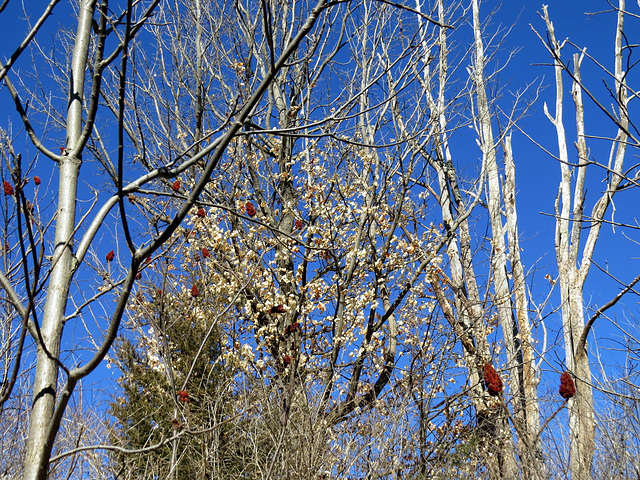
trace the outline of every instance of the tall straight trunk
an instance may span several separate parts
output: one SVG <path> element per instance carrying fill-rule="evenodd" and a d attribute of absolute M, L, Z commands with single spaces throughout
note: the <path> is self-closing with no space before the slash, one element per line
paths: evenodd
<path fill-rule="evenodd" d="M 491 229 L 491 267 L 494 299 L 506 349 L 507 368 L 510 373 L 509 382 L 514 400 L 513 412 L 516 429 L 519 434 L 522 467 L 525 478 L 534 478 L 545 471 L 541 456 L 529 454 L 531 450 L 530 439 L 536 438 L 539 424 L 535 375 L 531 370 L 532 365 L 531 338 L 523 288 L 523 275 L 519 261 L 519 252 L 513 252 L 517 245 L 517 229 L 515 223 L 515 194 L 511 186 L 515 176 L 509 142 L 503 142 L 506 157 L 509 163 L 506 167 L 510 176 L 508 189 L 501 193 L 500 176 L 497 157 L 497 152 L 484 76 L 485 56 L 479 14 L 478 0 L 472 0 L 472 10 L 475 44 L 473 74 L 477 107 L 477 119 L 484 170 L 487 181 L 487 204 Z M 514 314 L 514 301 L 509 283 L 505 234 L 507 230 L 511 232 L 509 248 L 511 252 L 512 269 L 521 283 L 516 291 L 516 310 Z M 519 475 L 517 465 L 505 465 L 502 472 L 505 478 L 515 478 Z M 507 196 L 505 210 L 511 214 L 511 224 L 509 229 L 509 217 L 506 229 L 502 219 L 503 197 Z M 525 369 L 528 384 L 524 383 Z"/>
<path fill-rule="evenodd" d="M 586 480 L 591 478 L 591 465 L 594 447 L 593 398 L 591 386 L 591 374 L 587 354 L 583 355 L 579 367 L 576 363 L 575 346 L 584 326 L 582 286 L 578 269 L 578 255 L 580 242 L 582 213 L 582 192 L 584 187 L 585 165 L 578 165 L 575 174 L 569 164 L 566 135 L 563 120 L 563 83 L 562 79 L 563 67 L 560 62 L 561 45 L 556 41 L 553 25 L 549 19 L 546 7 L 542 7 L 555 60 L 556 98 L 555 118 L 548 115 L 556 128 L 561 172 L 561 180 L 555 208 L 556 220 L 556 232 L 555 245 L 561 293 L 562 319 L 567 369 L 576 376 L 576 398 L 569 401 L 570 447 L 571 476 L 577 480 Z M 578 126 L 578 135 L 584 128 L 581 98 L 574 89 L 574 100 L 576 107 Z M 579 76 L 580 59 L 576 59 L 575 71 Z M 572 186 L 574 191 L 573 205 L 574 221 L 572 226 Z M 572 175 L 575 175 L 575 186 L 572 185 Z"/>
<path fill-rule="evenodd" d="M 478 0 L 473 0 L 473 21 L 475 37 L 475 62 L 473 71 L 477 106 L 477 120 L 480 130 L 480 144 L 482 151 L 483 162 L 487 180 L 488 194 L 487 203 L 491 226 L 491 244 L 492 248 L 491 263 L 494 291 L 494 302 L 497 308 L 498 316 L 502 328 L 506 348 L 508 368 L 515 373 L 517 360 L 517 347 L 514 334 L 516 328 L 512 312 L 511 297 L 506 267 L 506 246 L 501 211 L 501 194 L 499 174 L 491 118 L 484 77 L 484 51 L 481 28 L 479 20 L 479 9 Z M 513 394 L 519 397 L 520 385 L 518 375 L 513 374 L 509 376 Z M 521 406 L 517 405 L 518 412 L 522 411 Z"/>
<path fill-rule="evenodd" d="M 84 0 L 79 13 L 78 27 L 71 65 L 67 122 L 66 155 L 61 157 L 59 164 L 59 178 L 58 201 L 55 231 L 55 245 L 52 261 L 51 272 L 40 330 L 42 342 L 38 339 L 37 346 L 37 363 L 33 389 L 33 405 L 31 410 L 23 479 L 28 480 L 43 479 L 47 477 L 48 463 L 57 431 L 51 421 L 56 399 L 60 347 L 64 324 L 65 311 L 74 268 L 73 239 L 75 224 L 78 174 L 82 161 L 80 152 L 82 148 L 76 148 L 82 132 L 83 124 L 83 92 L 92 21 L 96 0 Z"/>
<path fill-rule="evenodd" d="M 556 87 L 555 116 L 551 116 L 545 107 L 545 113 L 556 128 L 561 172 L 561 180 L 555 207 L 556 221 L 556 232 L 555 245 L 561 293 L 563 332 L 567 369 L 575 376 L 576 394 L 569 402 L 570 452 L 570 467 L 572 478 L 578 480 L 588 480 L 592 478 L 592 466 L 595 447 L 595 417 L 591 370 L 586 340 L 592 323 L 585 325 L 583 288 L 589 271 L 605 214 L 622 181 L 629 123 L 627 111 L 628 98 L 622 54 L 625 1 L 619 0 L 615 46 L 615 84 L 618 132 L 613 144 L 605 191 L 595 203 L 590 216 L 584 217 L 584 202 L 586 194 L 586 172 L 589 165 L 585 131 L 584 107 L 582 97 L 582 84 L 580 69 L 584 54 L 574 55 L 571 75 L 573 80 L 572 93 L 576 115 L 577 150 L 578 160 L 575 168 L 569 160 L 566 135 L 563 122 L 563 72 L 569 69 L 561 62 L 561 52 L 563 45 L 556 40 L 553 24 L 549 17 L 547 8 L 543 6 L 543 18 L 546 24 L 549 51 L 554 59 Z M 584 231 L 588 232 L 586 240 L 581 244 L 581 238 Z M 588 226 L 585 230 L 585 219 Z"/>
<path fill-rule="evenodd" d="M 569 198 L 573 173 L 567 164 L 562 166 L 562 189 L 563 201 L 562 208 L 568 215 L 560 214 L 558 218 L 560 236 L 557 240 L 558 255 L 557 256 L 561 293 L 563 329 L 567 369 L 575 375 L 576 395 L 569 403 L 570 457 L 572 477 L 581 480 L 591 479 L 592 461 L 595 448 L 595 427 L 593 397 L 593 390 L 591 386 L 591 373 L 586 344 L 579 346 L 579 341 L 585 326 L 583 288 L 588 268 L 584 262 L 582 267 L 578 268 L 578 257 L 582 224 L 582 217 L 587 155 L 584 133 L 584 113 L 579 83 L 582 57 L 574 55 L 574 74 L 577 80 L 574 84 L 572 91 L 576 112 L 579 164 L 573 196 L 573 226 L 569 225 L 571 205 Z"/>
<path fill-rule="evenodd" d="M 514 299 L 515 313 L 520 342 L 519 346 L 521 358 L 518 368 L 522 383 L 524 421 L 519 433 L 522 435 L 520 453 L 525 479 L 538 480 L 546 479 L 546 469 L 539 435 L 540 421 L 539 402 L 537 388 L 539 381 L 539 377 L 535 362 L 535 354 L 529 316 L 529 305 L 525 285 L 525 274 L 520 255 L 520 249 L 516 207 L 515 168 L 511 145 L 511 135 L 504 138 L 505 179 L 503 192 L 512 278 L 512 288 Z"/>

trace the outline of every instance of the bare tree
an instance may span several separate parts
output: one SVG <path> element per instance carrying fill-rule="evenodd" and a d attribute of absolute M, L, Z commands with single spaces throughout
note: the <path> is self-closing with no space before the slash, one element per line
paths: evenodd
<path fill-rule="evenodd" d="M 41 156 L 54 162 L 60 175 L 52 197 L 55 207 L 42 213 L 41 224 L 47 228 L 38 232 L 32 229 L 26 188 L 30 166 L 24 165 L 20 154 L 13 155 L 9 164 L 11 181 L 5 180 L 4 193 L 15 202 L 17 228 L 10 240 L 21 247 L 16 253 L 19 268 L 24 274 L 12 282 L 8 271 L 0 277 L 7 299 L 13 306 L 21 324 L 21 332 L 11 345 L 13 366 L 7 371 L 18 372 L 25 355 L 24 332 L 28 329 L 36 347 L 33 397 L 23 475 L 27 479 L 46 478 L 55 440 L 71 397 L 79 382 L 97 368 L 111 348 L 142 262 L 167 243 L 201 194 L 230 143 L 237 137 L 261 103 L 270 85 L 317 24 L 332 8 L 325 0 L 306 6 L 279 45 L 269 44 L 270 61 L 243 96 L 238 95 L 208 134 L 198 137 L 195 145 L 167 157 L 160 155 L 150 160 L 144 144 L 133 144 L 139 156 L 132 152 L 125 135 L 124 119 L 136 107 L 129 103 L 130 88 L 128 83 L 133 43 L 144 40 L 142 30 L 159 8 L 160 0 L 112 5 L 105 1 L 88 0 L 80 2 L 76 32 L 70 43 L 67 86 L 63 91 L 64 116 L 54 118 L 64 129 L 66 137 L 58 155 L 50 139 L 39 134 L 31 115 L 24 100 L 24 94 L 15 87 L 8 73 L 4 79 L 30 140 Z M 134 231 L 125 204 L 126 197 L 141 189 L 151 188 L 150 196 L 179 193 L 169 181 L 200 161 L 205 164 L 189 187 L 180 189 L 182 201 L 176 209 L 163 212 L 163 226 L 146 232 Z M 94 304 L 108 295 L 113 296 L 116 306 L 106 314 L 110 319 L 99 327 L 100 333 L 89 332 L 88 355 L 61 357 L 65 327 L 76 321 L 82 323 Z M 97 145 L 109 152 L 100 159 L 110 175 L 110 196 L 96 195 L 91 207 L 78 216 L 80 168 Z M 107 253 L 104 264 L 95 254 L 97 236 L 109 218 L 114 218 L 113 231 L 122 230 L 123 248 Z M 117 126 L 112 130 L 98 120 L 105 106 L 114 113 Z M 86 291 L 78 283 L 86 272 L 97 272 L 99 282 Z M 271 5 L 261 3 L 263 24 L 268 33 L 272 19 L 268 14 Z M 128 167 L 138 161 L 146 168 L 131 177 Z M 14 383 L 3 383 L 3 399 L 10 397 Z M 172 132 L 166 139 L 170 144 L 179 139 L 180 131 Z M 53 107 L 46 96 L 39 102 L 42 107 Z M 115 103 L 109 103 L 108 91 L 115 92 Z M 71 308 L 69 297 L 75 299 Z"/>
<path fill-rule="evenodd" d="M 58 2 L 52 2 L 0 72 L 30 145 L 21 150 L 11 129 L 2 132 L 3 212 L 2 251 L 2 407 L 25 411 L 26 389 L 34 396 L 30 416 L 0 423 L 16 439 L 28 428 L 22 474 L 29 479 L 71 475 L 108 465 L 127 477 L 238 476 L 306 478 L 334 477 L 543 479 L 552 473 L 544 458 L 543 434 L 566 404 L 547 408 L 538 394 L 539 366 L 549 353 L 536 345 L 534 298 L 550 298 L 548 290 L 530 294 L 522 260 L 516 204 L 517 124 L 538 92 L 507 105 L 497 87 L 496 38 L 487 28 L 479 1 L 416 3 L 416 7 L 385 0 L 296 2 L 183 0 L 177 2 L 84 0 L 79 3 L 75 32 L 61 31 L 55 48 L 43 43 L 36 34 Z M 631 223 L 605 219 L 616 197 L 638 185 L 637 167 L 623 165 L 627 150 L 639 147 L 628 106 L 636 94 L 628 85 L 632 47 L 624 42 L 625 3 L 618 3 L 614 71 L 607 73 L 615 109 L 610 112 L 586 86 L 580 72 L 586 53 L 580 50 L 569 69 L 545 7 L 546 46 L 554 61 L 557 97 L 555 115 L 547 114 L 557 132 L 561 178 L 556 205 L 556 248 L 566 366 L 578 388 L 568 403 L 572 478 L 589 479 L 596 445 L 596 414 L 587 341 L 592 325 L 632 289 L 640 277 L 624 282 L 620 293 L 587 316 L 585 285 L 603 223 L 626 229 Z M 112 409 L 125 423 L 113 431 L 96 421 L 107 440 L 88 436 L 82 424 L 81 383 L 105 360 L 121 364 L 127 399 Z M 589 158 L 582 96 L 585 92 L 617 128 L 608 163 Z M 569 160 L 562 89 L 566 74 L 571 78 L 577 128 L 577 162 Z M 586 171 L 602 169 L 606 187 L 587 217 Z M 11 71 L 25 50 L 35 58 L 32 77 Z M 127 407 L 137 401 L 143 418 L 127 425 Z M 460 151 L 451 139 L 455 133 L 478 147 Z M 6 474 L 19 474 L 20 466 L 7 461 Z M 44 177 L 49 168 L 59 171 L 57 180 Z M 46 64 L 53 81 L 40 74 Z"/>
<path fill-rule="evenodd" d="M 624 191 L 637 186 L 638 174 L 625 164 L 628 149 L 639 146 L 629 114 L 629 101 L 636 94 L 629 95 L 627 79 L 631 68 L 624 31 L 625 4 L 623 0 L 618 3 L 614 48 L 614 72 L 609 72 L 596 62 L 612 85 L 608 87 L 615 104 L 609 109 L 605 108 L 592 91 L 584 85 L 581 70 L 586 54 L 584 50 L 573 55 L 571 68 L 564 62 L 561 55 L 567 41 L 558 42 L 546 5 L 542 13 L 547 33 L 545 44 L 554 61 L 556 93 L 555 114 L 550 114 L 545 106 L 545 113 L 556 129 L 561 179 L 555 206 L 556 226 L 555 246 L 560 285 L 565 354 L 567 368 L 576 379 L 576 393 L 569 403 L 572 478 L 590 479 L 595 446 L 596 429 L 592 374 L 587 345 L 587 338 L 596 320 L 636 284 L 640 277 L 631 280 L 615 298 L 598 308 L 589 320 L 585 320 L 585 283 L 594 260 L 594 252 L 603 227 L 608 221 L 604 218 L 608 210 L 613 209 L 611 225 L 625 228 L 625 224 L 613 221 L 615 210 L 614 197 Z M 607 117 L 617 130 L 611 143 L 608 163 L 592 159 L 587 143 L 589 138 L 604 139 L 606 135 L 589 134 L 585 118 L 584 92 Z M 565 74 L 571 79 L 576 129 L 576 161 L 570 158 L 564 117 L 563 92 Z M 587 171 L 603 170 L 604 189 L 602 195 L 594 200 L 590 215 L 584 214 L 587 207 L 586 181 Z"/>
<path fill-rule="evenodd" d="M 519 258 L 510 139 L 506 134 L 494 145 L 484 74 L 483 33 L 476 4 L 472 43 L 475 47 L 473 87 L 463 92 L 483 106 L 475 125 L 483 147 L 483 176 L 475 181 L 469 201 L 465 204 L 448 148 L 449 116 L 466 115 L 464 94 L 449 99 L 447 32 L 465 10 L 439 2 L 432 18 L 416 15 L 415 37 L 404 38 L 397 29 L 408 17 L 394 8 L 368 4 L 343 19 L 340 37 L 347 39 L 349 69 L 339 69 L 335 61 L 346 53 L 327 48 L 321 36 L 310 50 L 321 54 L 320 59 L 303 56 L 270 85 L 270 96 L 242 139 L 235 142 L 225 164 L 225 176 L 210 184 L 202 198 L 204 218 L 187 231 L 184 258 L 191 259 L 206 250 L 215 266 L 196 285 L 201 294 L 217 296 L 221 290 L 238 298 L 237 313 L 229 318 L 227 345 L 229 358 L 254 368 L 280 385 L 283 415 L 272 459 L 297 448 L 289 442 L 289 422 L 299 411 L 298 395 L 321 392 L 319 402 L 303 402 L 310 415 L 311 432 L 323 424 L 345 431 L 355 428 L 353 421 L 377 405 L 386 388 L 405 384 L 428 390 L 408 402 L 417 402 L 422 453 L 414 469 L 424 474 L 438 470 L 432 457 L 443 442 L 426 441 L 437 432 L 431 421 L 444 414 L 446 429 L 469 431 L 455 423 L 466 402 L 437 400 L 445 391 L 443 375 L 455 355 L 443 362 L 430 354 L 441 345 L 451 345 L 448 338 L 441 344 L 421 318 L 437 303 L 462 346 L 469 374 L 468 383 L 482 441 L 491 445 L 483 457 L 494 478 L 513 478 L 519 470 L 509 422 L 514 420 L 520 441 L 519 451 L 528 477 L 544 476 L 539 440 L 538 403 L 523 273 Z M 495 238 L 492 274 L 503 290 L 492 299 L 481 299 L 474 269 L 468 218 L 482 200 L 483 188 L 490 176 Z M 487 392 L 483 379 L 483 366 L 494 361 L 484 317 L 493 311 L 502 312 L 501 329 L 510 343 L 507 365 L 516 399 L 513 417 L 504 398 Z M 270 48 L 253 39 L 254 25 L 234 30 L 242 60 L 233 62 L 241 88 L 269 63 Z M 179 112 L 184 70 L 162 80 L 174 92 L 167 98 L 152 78 L 153 69 L 139 84 L 155 85 L 144 94 L 154 98 L 150 110 L 138 109 L 140 123 L 161 124 L 152 107 L 163 100 L 163 111 Z M 510 258 L 516 282 L 512 291 L 506 283 L 506 262 L 496 150 L 503 147 L 508 176 Z M 400 344 L 421 345 L 420 349 L 408 349 L 414 364 L 433 365 L 419 374 L 401 375 Z M 318 71 L 311 67 L 337 70 L 343 87 L 335 92 L 317 87 Z M 425 198 L 434 198 L 443 215 L 444 231 L 421 220 L 430 215 Z M 180 59 L 189 50 L 167 41 L 167 58 Z M 450 280 L 440 266 L 439 250 L 448 244 Z M 452 309 L 443 288 L 451 286 L 457 310 Z M 325 122 L 313 122 L 317 111 L 329 113 Z M 276 39 L 286 35 L 286 26 L 273 29 Z M 249 361 L 237 352 L 253 351 L 255 340 L 257 349 Z M 439 184 L 440 193 L 433 192 L 431 173 Z M 429 71 L 435 58 L 439 59 L 435 76 Z M 234 91 L 229 79 L 219 90 Z M 185 278 L 171 282 L 184 288 Z"/>

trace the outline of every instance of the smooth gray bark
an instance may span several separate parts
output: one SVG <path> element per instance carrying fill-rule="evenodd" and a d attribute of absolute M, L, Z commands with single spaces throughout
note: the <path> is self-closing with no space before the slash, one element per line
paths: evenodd
<path fill-rule="evenodd" d="M 57 399 L 60 346 L 64 325 L 65 312 L 73 271 L 75 267 L 73 246 L 76 212 L 78 174 L 82 163 L 81 153 L 82 145 L 78 145 L 82 133 L 85 77 L 92 23 L 96 0 L 85 0 L 81 6 L 74 50 L 72 60 L 69 91 L 69 105 L 67 113 L 67 137 L 66 150 L 69 155 L 62 156 L 59 162 L 59 181 L 57 215 L 55 230 L 55 243 L 51 273 L 42 320 L 41 333 L 43 344 L 39 343 L 37 347 L 37 362 L 33 390 L 33 405 L 30 417 L 29 433 L 25 463 L 24 478 L 28 480 L 46 478 L 48 463 L 56 433 L 50 428 L 53 410 Z"/>

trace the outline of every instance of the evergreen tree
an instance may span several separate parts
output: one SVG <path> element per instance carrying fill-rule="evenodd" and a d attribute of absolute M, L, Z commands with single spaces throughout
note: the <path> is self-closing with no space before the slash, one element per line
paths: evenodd
<path fill-rule="evenodd" d="M 164 289 L 148 287 L 153 293 L 146 297 L 139 295 L 137 303 L 130 313 L 130 335 L 120 337 L 116 350 L 116 361 L 123 374 L 119 381 L 122 388 L 112 401 L 110 411 L 120 425 L 115 434 L 117 443 L 129 450 L 139 450 L 152 445 L 162 444 L 142 454 L 123 454 L 114 459 L 124 471 L 124 478 L 174 478 L 181 479 L 208 478 L 207 473 L 212 470 L 211 464 L 220 463 L 220 445 L 228 436 L 229 424 L 221 423 L 230 412 L 232 401 L 231 381 L 235 369 L 226 365 L 221 356 L 221 331 L 215 320 L 215 312 L 211 311 L 213 303 L 206 298 L 206 292 L 189 289 L 185 292 L 168 291 L 166 287 L 170 278 L 175 285 L 181 285 L 188 274 L 182 273 L 175 278 L 165 275 L 163 281 Z M 202 319 L 212 319 L 212 324 Z"/>

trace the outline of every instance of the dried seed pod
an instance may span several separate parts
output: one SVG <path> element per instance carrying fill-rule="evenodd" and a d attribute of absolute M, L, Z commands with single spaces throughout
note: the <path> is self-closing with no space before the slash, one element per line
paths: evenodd
<path fill-rule="evenodd" d="M 287 326 L 284 333 L 285 337 L 286 337 L 298 330 L 299 326 L 299 325 L 298 321 Z"/>

